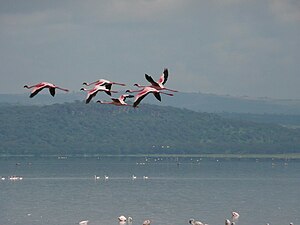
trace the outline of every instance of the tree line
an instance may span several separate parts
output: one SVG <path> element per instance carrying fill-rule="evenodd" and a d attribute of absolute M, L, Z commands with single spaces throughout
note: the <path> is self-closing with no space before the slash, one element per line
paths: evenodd
<path fill-rule="evenodd" d="M 290 129 L 274 124 L 259 123 L 248 121 L 227 119 L 212 113 L 201 113 L 184 109 L 146 104 L 142 104 L 139 108 L 135 109 L 130 107 L 118 107 L 93 103 L 87 105 L 80 101 L 76 101 L 71 103 L 57 104 L 41 106 L 22 106 L 0 105 L 0 155 L 19 154 L 47 155 L 56 154 L 110 154 L 114 155 L 127 154 L 187 154 L 220 153 L 287 153 L 300 152 L 300 129 Z"/>

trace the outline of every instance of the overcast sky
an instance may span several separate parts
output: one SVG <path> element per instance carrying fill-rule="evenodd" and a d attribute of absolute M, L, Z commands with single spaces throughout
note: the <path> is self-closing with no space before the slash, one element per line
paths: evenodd
<path fill-rule="evenodd" d="M 157 80 L 165 67 L 169 68 L 169 79 L 166 86 L 185 92 L 199 92 L 220 94 L 224 95 L 279 98 L 300 98 L 300 1 L 296 0 L 58 0 L 0 0 L 0 93 L 24 93 L 23 84 L 34 84 L 45 80 L 75 91 L 79 90 L 83 81 L 92 81 L 102 78 L 125 83 L 130 87 L 134 83 L 146 84 L 143 74 L 148 73 Z"/>

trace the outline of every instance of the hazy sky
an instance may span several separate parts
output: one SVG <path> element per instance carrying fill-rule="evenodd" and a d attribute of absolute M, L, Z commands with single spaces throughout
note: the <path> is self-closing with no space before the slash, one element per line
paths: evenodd
<path fill-rule="evenodd" d="M 300 98 L 300 0 L 294 0 L 58 0 L 0 0 L 0 93 L 24 93 L 23 84 L 36 84 L 41 81 L 48 81 L 75 91 L 79 90 L 83 81 L 91 81 L 101 78 L 127 83 L 129 87 L 136 82 L 146 84 L 143 74 L 147 73 L 158 79 L 164 67 L 169 68 L 170 75 L 166 86 L 186 92 L 196 92 L 213 93 L 225 95 L 282 98 Z"/>

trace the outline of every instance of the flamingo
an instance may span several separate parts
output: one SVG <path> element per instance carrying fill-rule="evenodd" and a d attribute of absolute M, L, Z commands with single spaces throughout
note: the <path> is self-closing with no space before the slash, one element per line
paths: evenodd
<path fill-rule="evenodd" d="M 119 83 L 103 79 L 102 79 L 95 81 L 91 83 L 83 82 L 83 85 L 89 86 L 93 84 L 95 84 L 95 86 L 97 85 L 104 86 L 108 89 L 111 90 L 111 87 L 113 84 L 123 86 L 127 86 L 123 83 Z M 106 94 L 110 95 L 109 93 Z"/>
<path fill-rule="evenodd" d="M 127 94 L 124 94 L 122 95 L 118 98 L 111 98 L 112 100 L 112 102 L 105 102 L 98 100 L 97 103 L 106 104 L 110 104 L 118 106 L 131 106 L 129 105 L 125 102 L 126 98 L 132 98 L 135 96 Z"/>
<path fill-rule="evenodd" d="M 92 98 L 96 96 L 96 95 L 99 91 L 103 91 L 110 95 L 112 94 L 110 93 L 117 93 L 117 91 L 112 91 L 109 89 L 108 89 L 104 86 L 99 85 L 95 85 L 95 87 L 89 90 L 85 89 L 87 88 L 82 88 L 79 90 L 86 91 L 88 94 L 86 98 L 86 104 L 88 104 L 91 100 Z"/>
<path fill-rule="evenodd" d="M 147 86 L 149 87 L 145 87 L 141 90 L 135 90 L 137 91 L 129 90 L 125 91 L 131 93 L 135 92 L 139 92 L 136 96 L 135 100 L 133 104 L 133 107 L 137 107 L 138 105 L 142 100 L 144 98 L 150 93 L 153 93 L 156 98 L 160 101 L 161 101 L 161 98 L 160 93 L 171 96 L 173 96 L 173 94 L 163 92 L 158 90 L 158 89 Z"/>
<path fill-rule="evenodd" d="M 126 222 L 127 220 L 125 216 L 122 215 L 118 217 L 119 222 Z"/>
<path fill-rule="evenodd" d="M 79 224 L 82 225 L 87 225 L 89 222 L 89 220 L 82 220 L 84 221 L 80 221 Z"/>
<path fill-rule="evenodd" d="M 234 211 L 230 214 L 232 215 L 232 219 L 233 221 L 237 221 L 240 215 L 238 215 L 240 214 Z"/>
<path fill-rule="evenodd" d="M 43 82 L 39 83 L 35 85 L 30 86 L 26 85 L 24 85 L 24 88 L 30 89 L 33 88 L 32 92 L 31 90 L 30 98 L 34 97 L 36 95 L 42 90 L 45 88 L 48 88 L 50 93 L 54 98 L 55 94 L 55 89 L 59 89 L 64 91 L 67 92 L 70 90 L 66 89 L 65 89 L 57 86 L 51 83 L 46 82 Z"/>
<path fill-rule="evenodd" d="M 226 219 L 225 221 L 225 225 L 230 225 L 231 224 L 230 220 Z"/>
<path fill-rule="evenodd" d="M 154 88 L 158 90 L 166 90 L 174 92 L 179 92 L 176 90 L 169 89 L 165 87 L 164 86 L 168 78 L 168 70 L 169 69 L 165 68 L 162 75 L 161 75 L 159 80 L 157 82 L 153 80 L 153 78 L 149 75 L 145 74 L 145 79 L 152 84 L 148 87 L 150 87 Z M 133 85 L 141 88 L 145 87 L 147 87 L 136 83 L 136 84 Z"/>
<path fill-rule="evenodd" d="M 150 225 L 151 221 L 149 220 L 145 220 L 143 223 L 143 225 Z"/>
<path fill-rule="evenodd" d="M 189 223 L 192 225 L 204 225 L 202 222 L 198 221 L 196 221 L 196 220 L 192 218 L 192 219 L 189 220 Z"/>

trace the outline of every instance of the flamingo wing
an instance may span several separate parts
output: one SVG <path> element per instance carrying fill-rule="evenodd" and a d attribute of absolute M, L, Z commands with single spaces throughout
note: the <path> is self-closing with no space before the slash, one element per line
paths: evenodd
<path fill-rule="evenodd" d="M 43 87 L 34 88 L 31 93 L 30 96 L 30 98 L 34 97 L 36 95 L 42 90 L 46 87 L 45 86 L 41 86 Z"/>
<path fill-rule="evenodd" d="M 105 91 L 106 94 L 110 96 L 111 96 L 111 92 L 109 91 Z"/>
<path fill-rule="evenodd" d="M 103 85 L 107 88 L 105 89 L 111 90 L 112 84 L 110 83 L 106 84 Z"/>
<path fill-rule="evenodd" d="M 156 97 L 157 100 L 161 101 L 161 97 L 159 92 L 156 92 L 152 94 Z"/>
<path fill-rule="evenodd" d="M 94 92 L 88 95 L 88 96 L 86 100 L 86 104 L 88 104 L 92 99 L 92 98 L 96 96 L 97 92 L 97 91 Z"/>
<path fill-rule="evenodd" d="M 151 76 L 146 74 L 145 75 L 146 80 L 152 84 L 154 86 L 159 86 L 157 82 L 155 82 Z"/>
<path fill-rule="evenodd" d="M 51 87 L 53 88 L 49 88 L 50 95 L 51 94 L 54 98 L 55 94 L 55 88 Z"/>
<path fill-rule="evenodd" d="M 137 97 L 133 104 L 133 107 L 137 107 L 140 102 L 147 96 L 149 92 L 145 93 L 147 94 L 137 95 Z"/>
<path fill-rule="evenodd" d="M 166 82 L 168 78 L 168 69 L 164 69 L 163 73 L 160 78 L 158 82 L 164 85 Z"/>
<path fill-rule="evenodd" d="M 118 103 L 120 103 L 120 100 L 116 98 L 111 98 L 113 102 Z"/>

